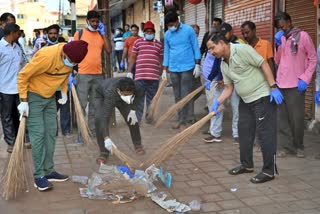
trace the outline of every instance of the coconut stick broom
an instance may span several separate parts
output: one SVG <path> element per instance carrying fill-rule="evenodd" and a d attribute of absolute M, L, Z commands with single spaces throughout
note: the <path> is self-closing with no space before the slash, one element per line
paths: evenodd
<path fill-rule="evenodd" d="M 185 105 L 195 96 L 201 91 L 204 89 L 204 86 L 200 86 L 192 92 L 178 102 L 169 108 L 167 112 L 160 117 L 157 121 L 155 125 L 156 128 L 159 128 L 166 120 L 170 118 L 179 110 Z"/>
<path fill-rule="evenodd" d="M 166 85 L 167 81 L 168 80 L 162 80 L 156 94 L 155 95 L 152 100 L 150 107 L 149 107 L 147 115 L 147 119 L 151 120 L 153 121 L 158 111 L 161 98 L 161 94 L 162 95 Z"/>
<path fill-rule="evenodd" d="M 192 136 L 194 134 L 204 125 L 214 116 L 217 114 L 214 112 L 210 112 L 210 113 L 194 124 L 171 138 L 154 153 L 149 160 L 145 161 L 142 165 L 139 166 L 142 168 L 146 168 L 154 164 L 158 166 L 169 157 L 173 155 L 177 152 L 179 147 L 186 143 Z M 220 111 L 219 112 L 223 110 L 223 106 L 221 106 L 218 111 Z"/>
<path fill-rule="evenodd" d="M 74 85 L 73 84 L 71 89 L 74 102 L 74 107 L 77 120 L 78 129 L 80 130 L 80 133 L 83 138 L 84 142 L 90 147 L 92 147 L 97 150 L 98 148 L 97 143 L 94 142 L 90 136 L 90 132 L 84 115 L 82 109 L 77 93 L 76 89 Z"/>
<path fill-rule="evenodd" d="M 2 196 L 7 200 L 11 199 L 16 198 L 17 194 L 27 190 L 28 184 L 25 164 L 24 161 L 24 149 L 25 131 L 26 117 L 22 117 L 19 127 L 18 132 L 13 150 L 5 173 L 2 179 L 3 188 L 3 192 Z"/>

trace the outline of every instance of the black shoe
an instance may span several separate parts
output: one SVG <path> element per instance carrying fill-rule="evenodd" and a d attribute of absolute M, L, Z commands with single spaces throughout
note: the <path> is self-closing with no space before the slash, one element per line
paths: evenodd
<path fill-rule="evenodd" d="M 274 176 L 270 176 L 262 172 L 261 172 L 254 177 L 250 179 L 251 182 L 256 184 L 259 183 L 263 183 L 274 179 L 275 178 Z"/>
<path fill-rule="evenodd" d="M 34 187 L 38 189 L 40 191 L 45 191 L 51 189 L 53 187 L 52 183 L 49 182 L 45 176 L 39 178 L 36 178 L 34 181 Z"/>
<path fill-rule="evenodd" d="M 255 170 L 251 169 L 248 169 L 241 165 L 239 166 L 238 166 L 230 170 L 229 169 L 229 174 L 233 175 L 237 175 L 245 173 L 251 173 Z"/>
<path fill-rule="evenodd" d="M 68 180 L 69 178 L 69 176 L 61 174 L 57 172 L 54 172 L 50 173 L 51 174 L 45 176 L 48 181 L 53 182 L 63 182 Z"/>

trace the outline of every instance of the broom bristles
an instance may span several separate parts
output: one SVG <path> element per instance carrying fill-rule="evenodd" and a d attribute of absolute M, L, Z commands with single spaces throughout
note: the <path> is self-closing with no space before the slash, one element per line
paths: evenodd
<path fill-rule="evenodd" d="M 154 120 L 154 118 L 155 118 L 159 108 L 161 97 L 165 88 L 167 81 L 168 80 L 162 80 L 158 89 L 157 92 L 153 98 L 150 106 L 147 113 L 149 121 L 150 120 Z"/>
<path fill-rule="evenodd" d="M 15 142 L 14 148 L 8 163 L 7 169 L 2 179 L 3 188 L 3 192 L 2 196 L 7 200 L 11 199 L 16 198 L 17 194 L 26 190 L 28 186 L 28 182 L 26 173 L 26 169 L 24 161 L 24 142 L 26 117 L 22 117 L 19 127 L 17 136 Z"/>
<path fill-rule="evenodd" d="M 98 149 L 97 144 L 92 139 L 90 135 L 90 131 L 85 118 L 77 93 L 75 86 L 73 85 L 71 89 L 74 102 L 76 117 L 77 119 L 78 129 L 80 129 L 80 133 L 84 141 L 87 145 L 87 146 L 92 147 L 95 149 Z"/>
<path fill-rule="evenodd" d="M 160 117 L 155 125 L 156 128 L 159 128 L 166 120 L 170 118 L 179 110 L 185 105 L 196 95 L 205 88 L 203 87 L 205 86 L 200 86 L 192 92 L 178 102 L 169 108 L 167 112 Z"/>
<path fill-rule="evenodd" d="M 119 150 L 117 147 L 113 146 L 112 148 L 112 152 L 115 156 L 119 158 L 119 160 L 123 162 L 130 170 L 132 172 L 134 172 L 135 169 L 138 168 L 139 165 L 137 161 L 128 156 Z"/>
<path fill-rule="evenodd" d="M 200 120 L 191 126 L 176 135 L 171 138 L 154 153 L 149 160 L 145 161 L 142 165 L 139 166 L 142 168 L 146 168 L 154 164 L 158 166 L 165 160 L 172 155 L 173 155 L 177 152 L 179 147 L 188 141 L 192 136 L 194 134 L 204 125 L 214 116 L 215 116 L 215 112 L 211 112 Z M 223 106 L 219 107 L 219 112 L 223 110 Z"/>

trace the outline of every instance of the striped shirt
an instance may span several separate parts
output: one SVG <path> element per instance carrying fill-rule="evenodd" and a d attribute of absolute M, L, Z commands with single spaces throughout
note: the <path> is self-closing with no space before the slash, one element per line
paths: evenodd
<path fill-rule="evenodd" d="M 142 39 L 139 39 L 135 42 L 133 47 L 132 52 L 133 53 L 137 54 L 135 80 L 159 80 L 160 76 L 161 61 L 163 54 L 163 47 L 161 42 L 157 40 L 150 41 L 146 41 L 144 38 L 140 38 Z"/>

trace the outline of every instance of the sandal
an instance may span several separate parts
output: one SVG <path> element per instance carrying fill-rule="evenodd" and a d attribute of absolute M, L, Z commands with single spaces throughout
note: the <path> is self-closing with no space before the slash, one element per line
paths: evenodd
<path fill-rule="evenodd" d="M 136 148 L 135 150 L 136 154 L 140 155 L 144 155 L 145 154 L 145 150 L 142 148 Z"/>
<path fill-rule="evenodd" d="M 248 169 L 241 165 L 239 166 L 238 166 L 230 170 L 229 169 L 229 174 L 233 175 L 237 175 L 245 173 L 251 173 L 255 170 L 251 169 Z"/>
<path fill-rule="evenodd" d="M 254 177 L 250 179 L 251 182 L 256 184 L 259 183 L 263 183 L 274 179 L 275 178 L 274 176 L 270 176 L 262 172 L 261 172 Z"/>
<path fill-rule="evenodd" d="M 107 161 L 109 155 L 107 154 L 100 154 L 100 156 L 96 158 L 96 162 L 98 165 L 105 164 Z"/>

